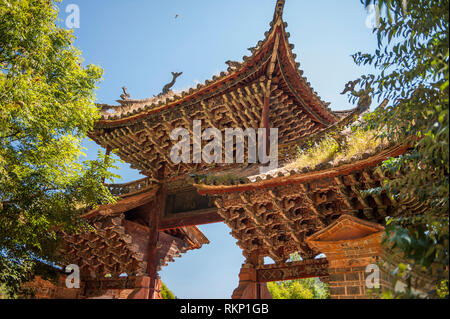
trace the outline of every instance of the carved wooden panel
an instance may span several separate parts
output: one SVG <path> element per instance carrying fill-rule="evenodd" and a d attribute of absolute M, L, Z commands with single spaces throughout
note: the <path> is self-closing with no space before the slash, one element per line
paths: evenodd
<path fill-rule="evenodd" d="M 258 269 L 257 272 L 257 282 L 263 282 L 278 281 L 298 279 L 314 277 L 319 277 L 328 276 L 328 262 L 326 258 L 318 258 L 320 259 L 303 260 L 303 261 L 287 263 L 279 265 L 271 265 L 263 266 L 266 268 Z"/>

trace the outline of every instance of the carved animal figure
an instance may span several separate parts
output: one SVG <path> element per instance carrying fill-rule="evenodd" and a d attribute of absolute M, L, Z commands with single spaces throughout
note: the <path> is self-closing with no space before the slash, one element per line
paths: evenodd
<path fill-rule="evenodd" d="M 253 54 L 255 53 L 258 48 L 258 46 L 254 46 L 256 47 L 251 47 L 247 49 Z"/>
<path fill-rule="evenodd" d="M 163 95 L 169 93 L 171 88 L 175 83 L 177 78 L 181 75 L 182 75 L 183 72 L 171 72 L 171 73 L 173 77 L 172 81 L 164 86 L 160 95 Z"/>
<path fill-rule="evenodd" d="M 240 63 L 236 61 L 231 61 L 229 60 L 225 62 L 229 67 L 229 68 L 233 69 L 237 69 L 240 65 Z"/>
<path fill-rule="evenodd" d="M 360 81 L 359 79 L 354 81 L 350 81 L 346 84 L 344 89 L 342 93 L 340 94 L 344 94 L 348 92 L 351 92 L 354 96 L 359 98 L 358 101 L 357 108 L 358 108 L 360 113 L 361 113 L 369 109 L 372 102 L 372 98 L 370 95 L 371 92 L 373 92 L 373 88 L 371 88 L 369 80 L 368 82 L 367 80 L 366 85 L 365 89 L 362 89 L 358 91 L 355 91 L 355 87 Z"/>
<path fill-rule="evenodd" d="M 123 92 L 124 93 L 120 95 L 120 96 L 122 100 L 126 100 L 130 98 L 130 94 L 128 94 L 127 89 L 124 85 L 122 88 Z"/>

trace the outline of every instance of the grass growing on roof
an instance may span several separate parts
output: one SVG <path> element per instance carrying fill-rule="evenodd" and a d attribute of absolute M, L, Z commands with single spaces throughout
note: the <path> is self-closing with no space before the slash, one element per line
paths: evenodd
<path fill-rule="evenodd" d="M 205 178 L 204 182 L 209 183 L 213 183 L 215 182 L 220 184 L 227 183 L 231 182 L 239 178 L 236 174 L 230 173 L 226 174 L 218 175 L 207 175 Z"/>
<path fill-rule="evenodd" d="M 301 168 L 306 168 L 315 169 L 316 166 L 322 163 L 331 162 L 335 164 L 339 161 L 344 160 L 348 160 L 356 156 L 359 156 L 366 152 L 374 152 L 377 146 L 387 143 L 384 139 L 378 138 L 378 133 L 374 131 L 365 131 L 360 128 L 345 135 L 341 135 L 340 141 L 341 145 L 332 136 L 327 136 L 315 143 L 312 143 L 303 149 L 299 149 L 297 159 L 286 166 L 288 169 Z"/>
<path fill-rule="evenodd" d="M 385 140 L 377 137 L 380 133 L 373 131 L 365 131 L 360 129 L 351 133 L 347 138 L 345 146 L 342 153 L 337 153 L 336 161 L 343 159 L 350 159 L 355 156 L 362 154 L 368 151 L 373 153 L 378 145 L 385 144 Z"/>
<path fill-rule="evenodd" d="M 287 166 L 287 168 L 301 168 L 308 167 L 314 169 L 318 164 L 331 161 L 335 156 L 339 149 L 339 144 L 332 137 L 328 136 L 318 142 L 310 145 L 304 149 L 298 149 L 298 158 L 292 163 Z"/>

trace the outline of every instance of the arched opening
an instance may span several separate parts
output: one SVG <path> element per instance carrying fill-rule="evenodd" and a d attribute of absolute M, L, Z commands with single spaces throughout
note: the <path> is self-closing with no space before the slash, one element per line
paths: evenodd
<path fill-rule="evenodd" d="M 211 242 L 199 249 L 186 252 L 182 257 L 162 268 L 159 274 L 161 279 L 177 298 L 184 299 L 190 298 L 223 299 L 229 299 L 233 291 L 238 285 L 238 271 L 244 261 L 241 250 L 236 244 L 236 240 L 229 233 L 229 228 L 223 222 L 197 226 Z"/>

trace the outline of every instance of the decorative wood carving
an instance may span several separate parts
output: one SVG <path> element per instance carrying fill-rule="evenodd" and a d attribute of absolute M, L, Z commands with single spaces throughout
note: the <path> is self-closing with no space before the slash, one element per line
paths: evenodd
<path fill-rule="evenodd" d="M 278 265 L 265 265 L 264 268 L 257 269 L 257 282 L 263 282 L 278 281 L 300 279 L 304 278 L 317 277 L 328 276 L 328 263 L 327 259 L 323 258 L 318 259 L 306 260 L 296 262 L 292 262 Z"/>

